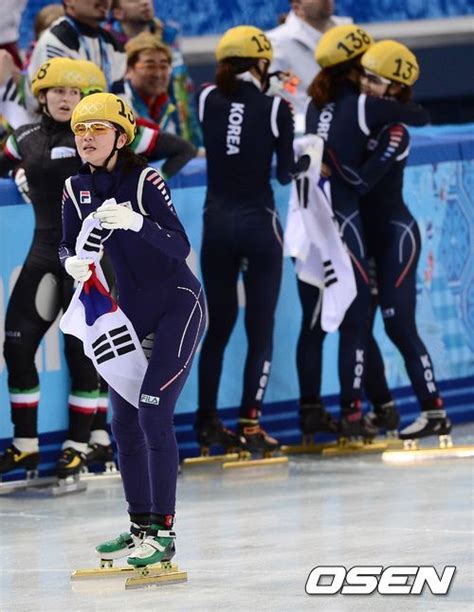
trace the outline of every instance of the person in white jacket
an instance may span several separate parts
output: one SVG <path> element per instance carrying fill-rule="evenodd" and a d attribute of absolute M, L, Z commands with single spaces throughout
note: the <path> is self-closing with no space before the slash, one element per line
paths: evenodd
<path fill-rule="evenodd" d="M 296 132 L 301 131 L 298 127 L 302 123 L 308 99 L 307 89 L 315 75 L 320 69 L 314 58 L 314 51 L 322 34 L 334 26 L 352 22 L 352 18 L 335 16 L 333 14 L 335 6 L 334 0 L 290 0 L 291 10 L 283 24 L 266 33 L 271 42 L 274 53 L 270 71 L 292 71 L 299 79 L 296 94 L 287 100 L 293 104 L 296 117 Z M 297 120 L 301 116 L 301 123 Z"/>

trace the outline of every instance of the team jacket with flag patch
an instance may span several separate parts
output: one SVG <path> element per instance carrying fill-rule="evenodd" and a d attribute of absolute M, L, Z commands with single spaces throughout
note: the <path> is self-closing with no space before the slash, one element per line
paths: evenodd
<path fill-rule="evenodd" d="M 91 174 L 88 165 L 84 166 L 80 174 L 72 177 L 66 181 L 63 196 L 63 237 L 60 247 L 60 257 L 62 264 L 68 256 L 75 255 L 75 244 L 84 219 L 95 210 L 107 199 L 114 197 L 118 203 L 127 206 L 145 217 L 142 229 L 138 232 L 119 230 L 110 231 L 104 230 L 102 238 L 105 250 L 110 257 L 115 272 L 119 294 L 139 291 L 150 292 L 167 281 L 182 268 L 188 268 L 185 261 L 190 249 L 188 239 L 174 209 L 167 184 L 156 170 L 150 167 L 136 167 L 130 170 L 123 168 L 119 163 L 113 172 L 97 171 Z"/>

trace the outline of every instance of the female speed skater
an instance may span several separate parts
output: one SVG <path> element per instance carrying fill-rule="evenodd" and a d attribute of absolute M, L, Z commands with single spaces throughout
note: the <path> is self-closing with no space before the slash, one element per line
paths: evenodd
<path fill-rule="evenodd" d="M 79 258 L 75 251 L 75 243 L 84 219 L 91 214 L 101 225 L 101 238 L 114 270 L 120 307 L 130 321 L 148 356 L 148 364 L 140 392 L 138 406 L 132 405 L 116 392 L 110 380 L 110 397 L 113 411 L 112 430 L 117 443 L 119 464 L 131 523 L 130 530 L 97 546 L 97 552 L 104 560 L 128 556 L 129 565 L 140 566 L 170 560 L 175 552 L 174 522 L 178 463 L 178 451 L 173 422 L 175 405 L 189 373 L 193 357 L 205 326 L 205 302 L 201 286 L 185 262 L 190 249 L 186 234 L 175 212 L 168 187 L 158 172 L 132 153 L 129 147 L 135 136 L 136 124 L 133 112 L 122 99 L 112 94 L 100 93 L 85 98 L 75 109 L 71 122 L 79 153 L 86 162 L 78 174 L 65 183 L 63 214 L 63 236 L 60 248 L 60 258 L 67 272 L 76 280 L 84 283 L 91 277 L 90 260 Z"/>

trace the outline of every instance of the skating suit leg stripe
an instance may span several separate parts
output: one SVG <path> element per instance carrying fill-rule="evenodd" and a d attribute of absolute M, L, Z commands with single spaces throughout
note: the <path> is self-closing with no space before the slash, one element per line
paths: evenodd
<path fill-rule="evenodd" d="M 282 249 L 284 247 L 282 238 L 280 235 L 278 231 L 277 220 L 278 218 L 276 209 L 272 209 L 274 210 L 267 208 L 264 209 L 269 212 L 272 216 L 272 227 L 276 238 Z"/>
<path fill-rule="evenodd" d="M 358 231 L 356 226 L 351 221 L 358 216 L 359 212 L 355 211 L 350 215 L 346 218 L 341 212 L 335 211 L 337 216 L 342 220 L 340 227 L 340 231 L 342 236 L 344 236 L 344 232 L 347 225 L 352 231 L 358 243 L 359 248 L 361 257 L 365 257 L 365 253 L 364 246 L 362 239 Z"/>
<path fill-rule="evenodd" d="M 340 226 L 340 231 L 342 238 L 344 235 L 344 231 L 346 226 L 352 229 L 358 243 L 361 256 L 365 258 L 365 252 L 363 242 L 356 226 L 352 223 L 352 219 L 358 216 L 358 211 L 354 211 L 349 217 L 345 217 L 342 213 L 335 211 L 336 215 L 343 220 L 342 224 Z M 362 265 L 355 255 L 348 246 L 345 240 L 347 250 L 355 266 L 366 284 L 369 285 L 369 279 L 367 274 Z"/>
<path fill-rule="evenodd" d="M 177 353 L 178 358 L 180 358 L 183 344 L 190 322 L 199 303 L 198 301 L 199 295 L 199 293 L 197 297 L 191 289 L 179 287 L 177 288 L 182 290 L 184 289 L 192 293 L 196 300 L 188 318 L 188 319 L 184 328 L 180 343 L 178 349 L 178 355 Z"/>
<path fill-rule="evenodd" d="M 412 249 L 406 265 L 402 272 L 395 283 L 395 287 L 399 288 L 410 269 L 416 257 L 416 240 L 412 228 L 414 224 L 414 220 L 408 225 L 401 222 L 391 221 L 391 223 L 404 229 L 399 242 L 399 262 L 403 263 L 403 245 L 406 238 L 410 240 Z"/>
<path fill-rule="evenodd" d="M 183 367 L 170 379 L 160 388 L 161 392 L 174 382 L 182 373 L 186 368 L 194 352 L 201 327 L 203 316 L 202 308 L 199 302 L 199 298 L 202 292 L 202 288 L 201 287 L 197 295 L 189 288 L 177 286 L 178 289 L 190 292 L 194 296 L 196 301 L 186 324 L 180 343 L 180 347 L 178 353 L 178 357 L 181 351 L 181 346 L 188 328 L 190 322 L 196 307 L 199 309 L 199 320 L 193 344 L 187 359 Z"/>
<path fill-rule="evenodd" d="M 319 317 L 321 311 L 323 294 L 323 289 L 320 289 L 317 301 L 316 302 L 310 324 L 310 327 L 311 331 L 315 327 Z"/>

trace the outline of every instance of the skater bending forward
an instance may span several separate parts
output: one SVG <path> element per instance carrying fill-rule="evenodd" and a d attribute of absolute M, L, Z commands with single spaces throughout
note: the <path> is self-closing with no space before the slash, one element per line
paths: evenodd
<path fill-rule="evenodd" d="M 113 409 L 112 430 L 117 443 L 120 468 L 131 522 L 130 531 L 100 545 L 96 549 L 102 559 L 113 559 L 128 556 L 128 564 L 139 566 L 170 560 L 175 552 L 173 529 L 178 465 L 178 451 L 173 422 L 174 408 L 192 365 L 192 360 L 205 326 L 205 303 L 201 286 L 186 264 L 190 246 L 185 232 L 175 212 L 167 185 L 158 173 L 130 151 L 129 146 L 133 140 L 136 126 L 134 114 L 122 100 L 113 94 L 99 93 L 90 96 L 79 104 L 72 115 L 71 124 L 79 154 L 85 162 L 79 173 L 66 181 L 63 202 L 63 237 L 60 248 L 60 258 L 66 270 L 77 282 L 85 282 L 91 277 L 90 260 L 77 258 L 75 244 L 84 219 L 90 215 L 100 221 L 103 246 L 113 265 L 118 289 L 118 305 L 132 324 L 147 356 L 148 365 L 140 390 L 138 406 L 131 405 L 110 386 L 110 396 Z"/>

